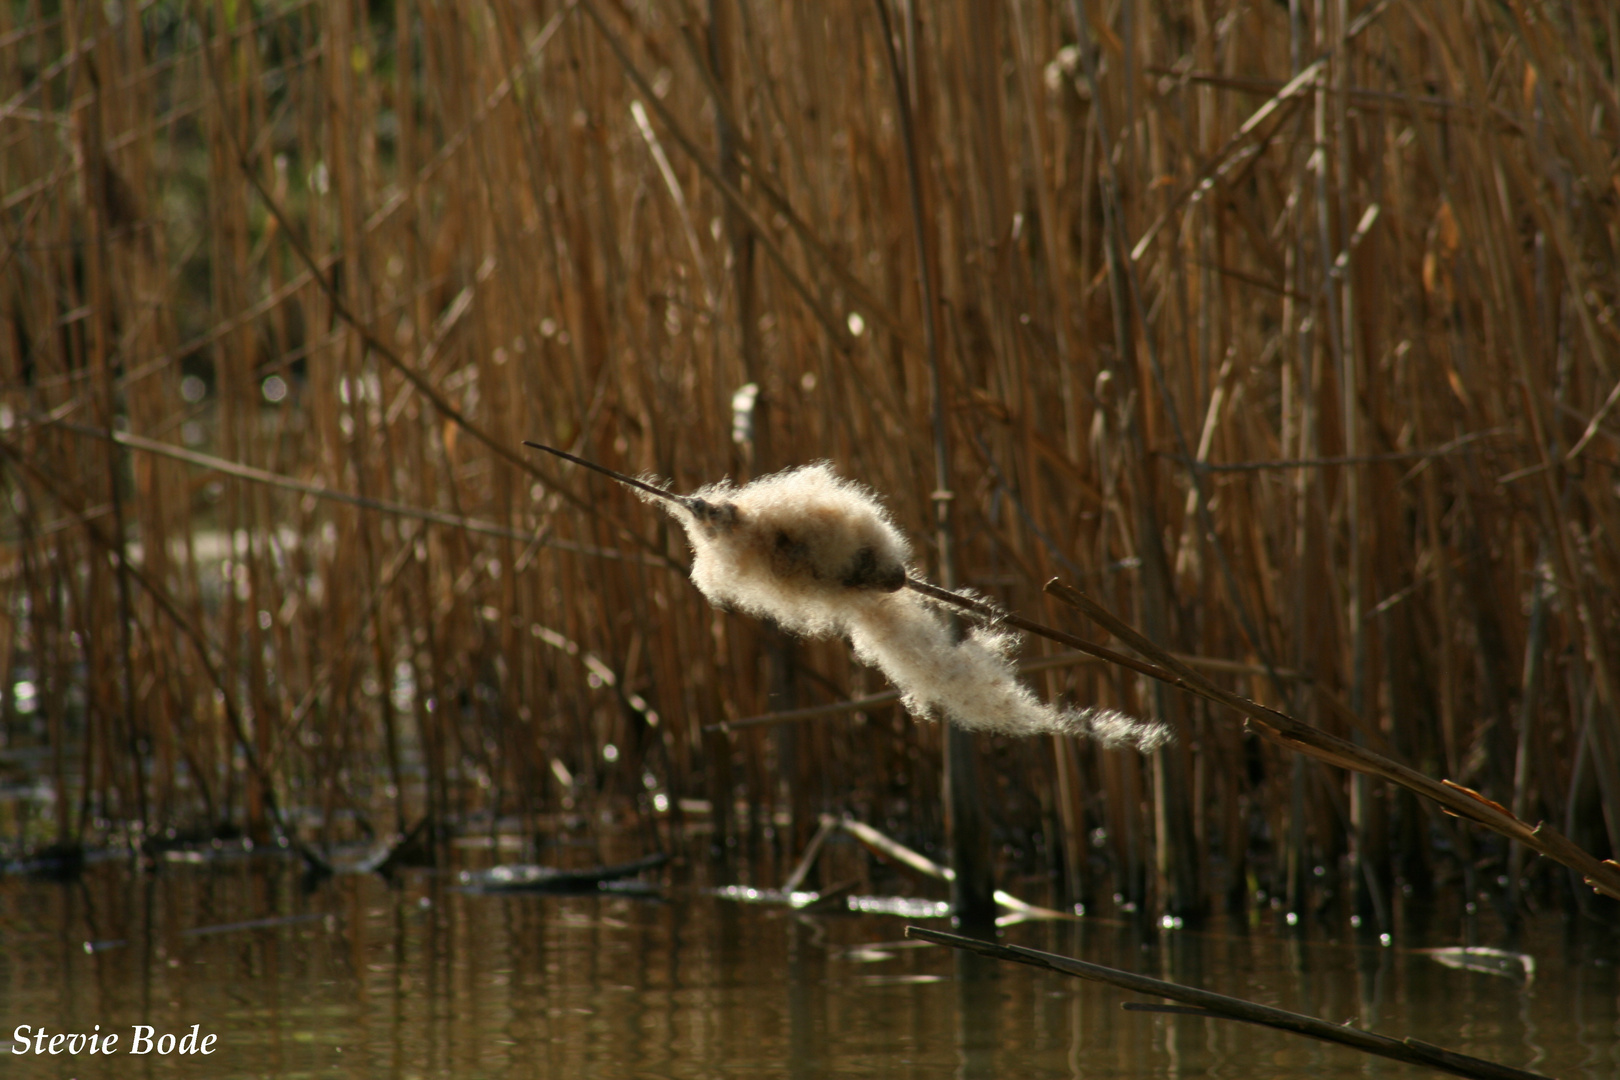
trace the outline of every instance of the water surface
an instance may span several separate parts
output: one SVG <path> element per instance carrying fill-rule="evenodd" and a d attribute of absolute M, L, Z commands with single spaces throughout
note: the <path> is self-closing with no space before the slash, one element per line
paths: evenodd
<path fill-rule="evenodd" d="M 0 1057 L 5 1077 L 539 1077 L 1255 1077 L 1440 1075 L 1274 1032 L 1210 1019 L 1121 1010 L 1134 995 L 1021 966 L 998 965 L 903 941 L 904 919 L 873 915 L 813 916 L 719 899 L 702 887 L 704 867 L 676 866 L 655 895 L 483 895 L 462 890 L 453 874 L 416 870 L 390 882 L 369 874 L 306 882 L 290 859 L 257 856 L 163 863 L 139 873 L 123 860 L 94 865 L 69 883 L 0 876 Z M 1295 937 L 1233 923 L 1200 932 L 1141 930 L 1106 919 L 1009 927 L 1004 940 L 1196 985 L 1565 1077 L 1616 1075 L 1618 978 L 1607 950 L 1547 919 L 1522 940 L 1536 967 L 1533 979 L 1450 969 L 1414 949 L 1332 939 L 1321 926 Z M 22 1024 L 55 1032 L 121 1032 L 115 1055 L 16 1054 L 15 1030 Z M 213 1055 L 128 1055 L 135 1024 L 161 1033 L 216 1035 Z M 1426 944 L 1461 945 L 1462 926 Z"/>

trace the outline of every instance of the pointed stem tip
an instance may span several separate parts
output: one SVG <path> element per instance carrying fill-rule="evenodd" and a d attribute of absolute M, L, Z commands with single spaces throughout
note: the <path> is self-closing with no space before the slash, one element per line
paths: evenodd
<path fill-rule="evenodd" d="M 626 485 L 678 504 L 690 510 L 690 506 L 688 500 L 680 496 L 614 470 L 553 447 L 528 440 L 523 440 L 524 446 L 544 451 L 573 463 L 592 469 Z"/>

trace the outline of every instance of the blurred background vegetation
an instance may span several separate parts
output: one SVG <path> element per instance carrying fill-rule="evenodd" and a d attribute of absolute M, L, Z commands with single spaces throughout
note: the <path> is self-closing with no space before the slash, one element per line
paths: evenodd
<path fill-rule="evenodd" d="M 887 705 L 723 733 L 707 726 L 882 691 L 838 643 L 804 644 L 708 606 L 684 579 L 680 531 L 603 478 L 520 450 L 528 437 L 685 489 L 822 458 L 881 491 L 937 576 L 931 340 L 936 344 L 959 581 L 1031 616 L 1089 633 L 1039 589 L 1060 575 L 1241 691 L 1558 827 L 1599 856 L 1620 851 L 1617 244 L 1620 239 L 1620 9 L 1599 0 L 1289 0 L 902 3 L 887 12 L 903 91 L 892 77 L 879 4 L 666 0 L 54 4 L 5 0 L 0 12 L 0 775 L 0 834 L 13 849 L 293 832 L 319 847 L 389 836 L 416 824 L 542 837 L 589 822 L 628 821 L 658 843 L 693 835 L 796 854 L 822 811 L 849 812 L 927 850 L 941 845 L 940 730 Z M 1067 740 L 978 739 L 982 793 L 1006 879 L 1051 880 L 1064 900 L 1188 912 L 1278 903 L 1302 913 L 1356 886 L 1380 926 L 1447 883 L 1506 910 L 1593 903 L 1567 875 L 1373 780 L 1348 778 L 1261 745 L 1229 716 L 1074 659 L 1033 674 L 1043 694 L 1165 718 L 1181 739 L 1151 760 Z"/>

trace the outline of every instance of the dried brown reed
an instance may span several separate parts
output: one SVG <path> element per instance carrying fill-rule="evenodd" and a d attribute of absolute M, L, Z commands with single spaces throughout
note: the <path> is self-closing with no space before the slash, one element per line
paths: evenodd
<path fill-rule="evenodd" d="M 931 564 L 937 471 L 950 477 L 959 581 L 1036 616 L 1050 575 L 1077 581 L 1176 655 L 1244 664 L 1223 685 L 1544 820 L 1600 856 L 1620 851 L 1616 247 L 1620 242 L 1620 14 L 1597 0 L 1488 4 L 978 3 L 930 7 L 893 23 L 919 160 L 912 183 L 879 16 L 870 4 L 307 4 L 0 4 L 0 588 L 0 762 L 45 777 L 55 809 L 15 823 L 12 840 L 78 842 L 112 828 L 272 831 L 276 807 L 315 841 L 486 816 L 537 831 L 561 807 L 710 803 L 722 832 L 845 807 L 925 846 L 938 840 L 939 733 L 884 706 L 771 734 L 703 726 L 882 690 L 836 646 L 786 643 L 706 606 L 677 572 L 681 538 L 613 484 L 519 456 L 526 436 L 689 489 L 824 457 L 880 492 Z M 1440 880 L 1535 901 L 1565 879 L 1386 788 L 1298 761 L 1128 674 L 1087 664 L 1047 669 L 1044 693 L 1165 719 L 1181 738 L 1151 761 L 1086 745 L 981 742 L 981 780 L 994 830 L 1041 873 L 1059 864 L 1068 893 L 1187 913 L 1268 893 L 1302 911 L 1347 858 L 1375 923 Z M 938 471 L 918 252 L 928 257 L 949 459 Z M 732 394 L 758 384 L 749 437 L 733 442 Z"/>

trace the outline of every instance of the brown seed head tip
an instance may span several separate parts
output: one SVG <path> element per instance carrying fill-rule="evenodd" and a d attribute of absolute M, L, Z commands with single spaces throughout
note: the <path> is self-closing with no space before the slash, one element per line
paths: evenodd
<path fill-rule="evenodd" d="M 694 551 L 693 582 L 712 602 L 772 619 L 786 629 L 816 637 L 841 632 L 849 616 L 847 605 L 879 593 L 895 593 L 904 583 L 911 550 L 873 493 L 836 475 L 825 462 L 764 476 L 740 487 L 728 481 L 708 485 L 681 499 L 691 517 L 680 517 Z"/>
<path fill-rule="evenodd" d="M 877 551 L 869 546 L 863 546 L 856 551 L 853 561 L 841 583 L 846 587 L 860 589 L 873 589 L 885 592 L 894 592 L 904 587 L 907 578 L 905 566 L 881 561 Z"/>
<path fill-rule="evenodd" d="M 762 478 L 734 493 L 743 532 L 751 533 L 769 548 L 770 571 L 780 579 L 798 578 L 825 587 L 893 592 L 903 584 L 910 550 L 872 491 L 837 477 L 827 463 L 823 462 Z"/>
<path fill-rule="evenodd" d="M 734 504 L 724 501 L 711 501 L 694 496 L 682 498 L 682 502 L 698 522 L 711 532 L 728 531 L 738 524 L 738 511 Z"/>

